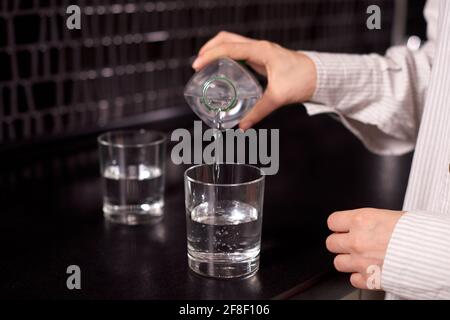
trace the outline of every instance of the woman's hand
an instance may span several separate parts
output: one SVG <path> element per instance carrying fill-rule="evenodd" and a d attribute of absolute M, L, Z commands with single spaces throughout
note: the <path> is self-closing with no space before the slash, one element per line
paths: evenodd
<path fill-rule="evenodd" d="M 192 65 L 195 70 L 199 70 L 209 63 L 221 57 L 227 56 L 235 60 L 245 60 L 247 64 L 260 74 L 268 77 L 268 85 L 262 97 L 245 117 L 240 121 L 240 128 L 244 130 L 248 129 L 278 108 L 286 104 L 308 101 L 313 95 L 315 90 L 317 78 L 314 62 L 306 55 L 300 52 L 289 50 L 282 47 L 274 43 L 247 38 L 239 35 L 222 31 L 217 35 L 206 43 L 200 50 L 197 58 Z"/>

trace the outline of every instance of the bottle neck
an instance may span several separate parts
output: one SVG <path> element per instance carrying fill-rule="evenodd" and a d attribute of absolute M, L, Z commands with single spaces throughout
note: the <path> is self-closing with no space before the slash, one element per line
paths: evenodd
<path fill-rule="evenodd" d="M 208 79 L 203 85 L 201 101 L 204 106 L 208 109 L 212 111 L 227 111 L 231 109 L 236 106 L 237 100 L 237 94 L 235 86 L 232 81 L 227 78 L 223 76 L 219 76 Z"/>

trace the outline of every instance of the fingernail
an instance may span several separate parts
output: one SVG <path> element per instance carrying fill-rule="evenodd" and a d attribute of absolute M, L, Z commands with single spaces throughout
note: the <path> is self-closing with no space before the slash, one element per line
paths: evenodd
<path fill-rule="evenodd" d="M 192 65 L 193 68 L 196 69 L 197 69 L 200 63 L 199 59 L 200 60 L 198 57 L 194 60 L 194 61 Z"/>
<path fill-rule="evenodd" d="M 246 130 L 253 126 L 252 122 L 248 121 L 245 121 L 241 123 L 240 126 L 241 130 L 245 131 Z"/>

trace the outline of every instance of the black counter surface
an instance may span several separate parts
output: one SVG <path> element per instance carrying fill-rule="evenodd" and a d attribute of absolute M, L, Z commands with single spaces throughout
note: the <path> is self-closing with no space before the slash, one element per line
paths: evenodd
<path fill-rule="evenodd" d="M 401 208 L 411 156 L 397 157 L 379 157 L 371 154 L 349 133 L 339 123 L 327 116 L 309 117 L 298 107 L 289 107 L 270 117 L 260 127 L 281 128 L 280 169 L 276 176 L 268 176 L 266 182 L 260 271 L 248 279 L 222 280 L 203 278 L 189 271 L 187 264 L 183 178 L 184 166 L 175 166 L 168 161 L 165 215 L 163 221 L 156 225 L 131 227 L 110 224 L 103 219 L 101 208 L 102 200 L 95 135 L 36 146 L 1 150 L 0 187 L 1 206 L 0 243 L 0 297 L 10 298 L 157 299 L 250 299 L 289 298 L 313 286 L 332 270 L 332 256 L 326 252 L 324 241 L 327 235 L 326 219 L 333 211 L 362 207 Z M 68 290 L 66 285 L 68 265 L 78 265 L 81 269 L 81 290 Z M 168 132 L 178 125 L 173 122 L 171 125 L 149 125 Z M 181 121 L 180 126 L 192 127 L 192 118 Z"/>

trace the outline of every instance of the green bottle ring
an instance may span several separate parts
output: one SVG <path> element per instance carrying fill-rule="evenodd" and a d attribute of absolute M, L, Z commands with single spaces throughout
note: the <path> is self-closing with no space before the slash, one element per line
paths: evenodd
<path fill-rule="evenodd" d="M 236 106 L 237 102 L 237 94 L 236 89 L 232 82 L 228 79 L 226 77 L 222 77 L 218 76 L 220 77 L 214 77 L 207 80 L 203 85 L 201 101 L 204 106 L 211 111 L 216 111 L 218 110 L 223 111 L 227 111 L 231 109 Z M 217 81 L 220 81 L 226 83 L 233 93 L 233 97 L 229 104 L 224 108 L 216 108 L 212 106 L 207 98 L 207 92 L 212 83 Z"/>

